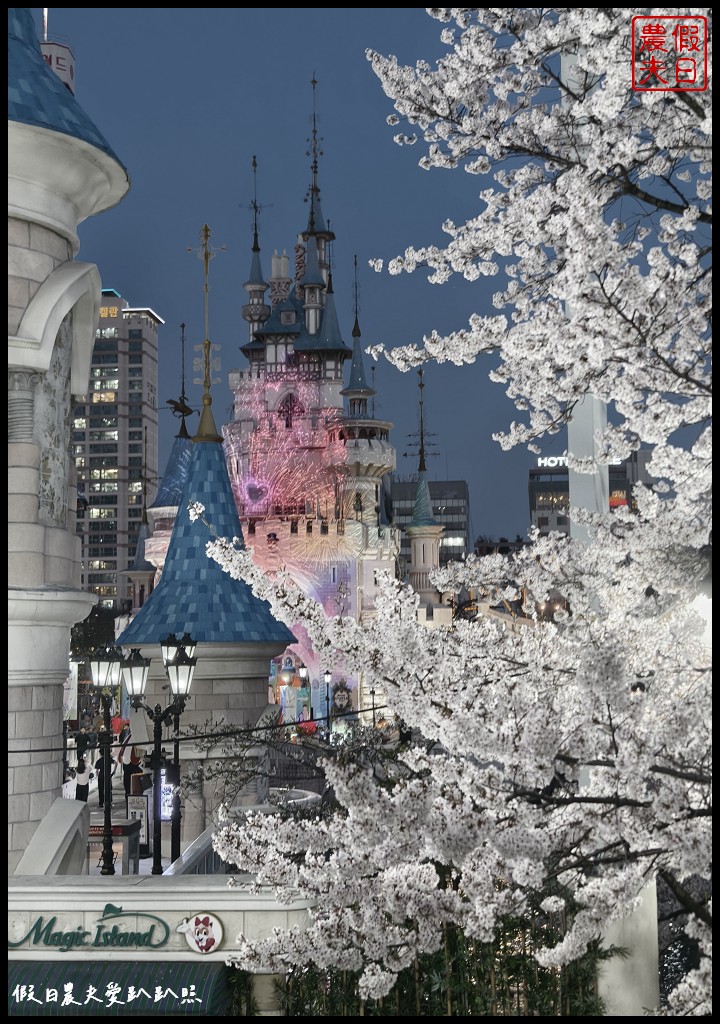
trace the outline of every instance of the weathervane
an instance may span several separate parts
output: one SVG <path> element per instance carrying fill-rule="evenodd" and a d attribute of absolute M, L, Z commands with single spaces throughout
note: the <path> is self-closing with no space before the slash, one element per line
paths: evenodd
<path fill-rule="evenodd" d="M 182 423 L 177 437 L 189 438 L 185 421 L 187 416 L 191 415 L 194 410 L 188 405 L 185 390 L 185 323 L 180 323 L 181 335 L 181 394 L 179 400 L 166 400 L 171 409 L 174 415 L 182 418 Z"/>

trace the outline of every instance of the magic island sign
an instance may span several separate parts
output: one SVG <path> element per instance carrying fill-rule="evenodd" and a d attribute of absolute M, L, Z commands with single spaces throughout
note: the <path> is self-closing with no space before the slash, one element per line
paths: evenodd
<path fill-rule="evenodd" d="M 57 927 L 57 916 L 50 917 L 47 922 L 43 916 L 38 917 L 23 937 L 15 942 L 8 939 L 8 948 L 15 949 L 27 945 L 31 948 L 47 947 L 63 953 L 82 948 L 109 949 L 115 948 L 158 949 L 167 945 L 170 935 L 170 928 L 166 922 L 154 915 L 136 911 L 124 912 L 122 908 L 108 902 L 92 931 L 79 926 L 71 931 Z M 124 930 L 128 918 L 134 918 L 142 922 L 138 930 Z"/>
<path fill-rule="evenodd" d="M 30 925 L 16 923 L 8 937 L 8 1016 L 110 1016 L 167 1015 L 220 1016 L 231 1015 L 232 992 L 224 962 L 212 960 L 225 938 L 221 920 L 206 910 L 184 917 L 175 927 L 154 914 L 106 903 L 100 916 L 92 923 L 69 927 L 59 915 L 38 915 Z M 190 961 L 180 959 L 172 949 L 172 934 L 180 933 L 192 953 L 199 954 Z"/>

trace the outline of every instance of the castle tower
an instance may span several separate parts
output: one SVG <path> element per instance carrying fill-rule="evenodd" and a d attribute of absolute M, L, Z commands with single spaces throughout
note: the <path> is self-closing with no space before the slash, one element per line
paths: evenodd
<path fill-rule="evenodd" d="M 79 223 L 118 204 L 129 190 L 128 172 L 70 91 L 44 60 L 31 8 L 8 8 L 8 617 L 8 733 L 9 767 L 8 872 L 12 874 L 36 829 L 62 791 L 63 688 L 69 673 L 70 627 L 85 618 L 98 599 L 80 587 L 81 554 L 76 529 L 77 488 L 70 443 L 73 396 L 86 393 L 101 301 L 101 282 L 96 266 L 77 261 Z"/>
<path fill-rule="evenodd" d="M 295 246 L 295 269 L 291 279 L 287 254 L 273 256 L 270 283 L 271 314 L 260 324 L 251 323 L 251 339 L 240 346 L 250 367 L 230 372 L 228 380 L 234 397 L 232 421 L 222 427 L 230 478 L 245 536 L 255 562 L 268 572 L 286 569 L 307 595 L 319 601 L 329 615 L 349 615 L 359 619 L 374 613 L 375 573 L 381 567 L 395 572 L 399 536 L 385 519 L 380 493 L 383 476 L 395 467 L 395 453 L 389 441 L 390 424 L 368 415 L 368 398 L 374 395 L 365 378 L 357 317 L 351 350 L 343 340 L 335 300 L 329 247 L 336 237 L 328 227 L 320 205 L 317 122 L 313 114 L 312 154 L 309 219 Z M 301 627 L 293 629 L 298 641 L 287 653 L 308 668 L 313 716 L 320 718 L 327 712 L 323 671 L 333 669 L 333 683 L 345 682 L 351 694 L 353 708 L 363 707 L 361 681 L 319 661 Z M 348 387 L 344 387 L 344 363 L 352 359 Z M 255 254 L 255 222 L 253 234 L 253 259 Z"/>
<path fill-rule="evenodd" d="M 206 289 L 203 408 L 197 432 L 192 438 L 190 462 L 177 509 L 173 529 L 159 582 L 127 627 L 117 636 L 117 645 L 140 649 L 143 656 L 151 658 L 147 702 L 163 701 L 162 686 L 166 680 L 159 646 L 169 633 L 189 633 L 197 644 L 198 666 L 183 724 L 207 728 L 208 719 L 222 717 L 226 724 L 242 726 L 255 725 L 267 706 L 268 666 L 295 638 L 289 629 L 273 617 L 267 602 L 256 599 L 247 585 L 225 573 L 218 563 L 206 556 L 206 545 L 213 535 L 243 538 L 221 442 L 212 414 L 210 342 L 208 337 Z M 183 838 L 186 845 L 204 830 L 208 819 L 217 809 L 212 789 L 204 784 L 188 803 L 183 820 Z M 188 505 L 197 502 L 204 506 L 206 524 L 191 521 Z M 210 229 L 205 225 L 202 236 L 206 281 L 210 252 L 209 247 Z M 200 753 L 180 750 L 182 758 L 221 757 L 219 750 Z M 265 802 L 267 794 L 258 790 L 240 797 L 251 804 Z"/>

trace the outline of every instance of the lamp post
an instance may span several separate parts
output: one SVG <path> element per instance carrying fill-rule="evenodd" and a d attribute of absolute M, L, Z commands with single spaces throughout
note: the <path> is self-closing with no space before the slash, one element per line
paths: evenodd
<path fill-rule="evenodd" d="M 180 709 L 176 704 L 173 716 L 174 746 L 172 777 L 166 770 L 166 781 L 173 784 L 172 808 L 171 815 L 171 862 L 177 860 L 181 853 L 181 822 L 182 818 L 180 790 L 180 751 L 179 728 Z M 169 634 L 161 646 L 161 652 L 166 672 L 183 648 L 189 658 L 193 658 L 196 646 L 190 635 L 186 632 L 180 641 L 174 634 Z"/>
<path fill-rule="evenodd" d="M 111 727 L 111 713 L 113 694 L 119 682 L 122 657 L 122 651 L 112 644 L 93 652 L 90 662 L 93 683 L 98 692 L 102 706 L 104 727 L 99 739 L 99 744 L 103 761 L 103 806 L 104 812 L 101 875 L 115 875 L 112 835 L 112 798 L 111 753 L 112 732 Z"/>
<path fill-rule="evenodd" d="M 332 673 L 328 668 L 324 673 L 324 677 L 326 692 L 326 730 L 329 739 L 332 729 L 332 724 L 330 702 L 330 685 L 332 678 Z"/>
<path fill-rule="evenodd" d="M 162 874 L 162 813 L 161 770 L 164 765 L 164 758 L 162 750 L 162 728 L 172 717 L 177 720 L 184 710 L 196 665 L 196 659 L 187 655 L 188 648 L 194 651 L 195 644 L 187 636 L 187 647 L 171 635 L 161 646 L 162 653 L 174 700 L 164 708 L 158 702 L 153 708 L 144 701 L 144 694 L 150 661 L 141 657 L 139 651 L 134 649 L 123 666 L 123 679 L 134 710 L 144 709 L 153 723 L 153 753 L 150 760 L 150 767 L 153 772 L 153 865 L 151 871 L 153 875 Z"/>
<path fill-rule="evenodd" d="M 298 668 L 298 673 L 300 680 L 300 684 L 301 688 L 306 689 L 308 683 L 309 671 L 307 667 L 303 662 Z M 313 720 L 314 716 L 311 697 L 310 698 L 310 703 L 309 708 L 310 716 L 310 720 Z M 305 699 L 305 695 L 303 695 L 303 699 Z"/>
<path fill-rule="evenodd" d="M 375 690 L 373 686 L 370 691 L 372 706 L 372 727 L 375 728 L 376 726 L 375 701 Z"/>

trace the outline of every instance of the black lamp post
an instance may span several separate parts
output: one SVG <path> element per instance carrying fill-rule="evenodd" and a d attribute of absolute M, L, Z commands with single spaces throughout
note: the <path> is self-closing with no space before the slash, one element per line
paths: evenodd
<path fill-rule="evenodd" d="M 327 715 L 326 728 L 327 734 L 329 739 L 332 729 L 332 723 L 330 701 L 330 685 L 332 678 L 332 673 L 328 668 L 324 673 L 324 677 L 326 692 L 326 717 Z"/>
<path fill-rule="evenodd" d="M 141 657 L 138 650 L 133 650 L 123 667 L 123 679 L 134 710 L 142 708 L 148 715 L 154 726 L 154 743 L 149 765 L 153 772 L 153 862 L 151 873 L 155 875 L 162 874 L 162 814 L 161 771 L 166 762 L 162 750 L 162 728 L 172 717 L 177 722 L 185 707 L 196 665 L 196 659 L 188 655 L 188 648 L 194 652 L 195 645 L 187 634 L 187 646 L 181 641 L 176 641 L 172 635 L 160 645 L 174 700 L 164 708 L 159 703 L 151 708 L 143 699 L 150 661 Z"/>
<path fill-rule="evenodd" d="M 175 708 L 173 716 L 174 750 L 172 775 L 166 770 L 166 781 L 173 784 L 172 810 L 171 815 L 171 863 L 181 856 L 181 823 L 182 819 L 180 789 L 180 753 L 179 724 L 180 712 L 179 705 L 175 704 Z M 177 656 L 183 649 L 188 658 L 193 659 L 196 645 L 187 631 L 180 641 L 174 634 L 169 634 L 165 641 L 161 644 L 161 652 L 165 668 L 174 663 Z"/>
<path fill-rule="evenodd" d="M 115 875 L 112 834 L 112 788 L 111 765 L 111 745 L 112 741 L 111 714 L 113 694 L 119 683 L 122 651 L 114 645 L 108 645 L 94 652 L 90 660 L 90 665 L 93 683 L 98 691 L 102 706 L 104 728 L 98 739 L 103 761 L 103 802 L 104 814 L 101 871 L 102 875 Z"/>

